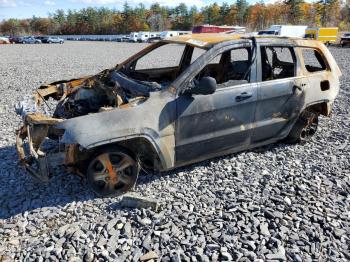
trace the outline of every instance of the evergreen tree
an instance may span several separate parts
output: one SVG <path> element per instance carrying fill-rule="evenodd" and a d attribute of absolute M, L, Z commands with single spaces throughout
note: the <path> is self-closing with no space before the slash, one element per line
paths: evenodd
<path fill-rule="evenodd" d="M 300 24 L 303 14 L 300 5 L 305 2 L 302 0 L 286 0 L 285 3 L 288 6 L 289 10 L 289 19 L 288 19 L 290 23 L 295 25 Z"/>
<path fill-rule="evenodd" d="M 237 18 L 239 25 L 241 25 L 245 24 L 245 19 L 247 11 L 249 6 L 247 1 L 245 0 L 237 0 L 236 2 L 237 14 Z"/>

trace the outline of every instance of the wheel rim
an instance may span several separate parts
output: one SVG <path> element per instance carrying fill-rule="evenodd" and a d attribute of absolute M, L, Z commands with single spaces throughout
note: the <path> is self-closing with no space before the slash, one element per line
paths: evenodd
<path fill-rule="evenodd" d="M 138 172 L 137 167 L 136 161 L 128 155 L 122 152 L 107 152 L 97 156 L 90 164 L 88 168 L 87 176 L 88 182 L 93 190 L 99 195 L 104 196 L 115 196 L 120 195 L 126 192 L 132 188 L 136 181 Z"/>
<path fill-rule="evenodd" d="M 307 140 L 309 139 L 316 133 L 318 125 L 318 117 L 316 116 L 310 117 L 307 123 L 303 129 L 302 128 L 301 135 L 301 139 L 303 140 Z"/>

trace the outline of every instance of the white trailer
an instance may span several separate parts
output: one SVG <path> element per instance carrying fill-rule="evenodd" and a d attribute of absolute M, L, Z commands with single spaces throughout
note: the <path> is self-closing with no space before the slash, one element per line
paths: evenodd
<path fill-rule="evenodd" d="M 161 31 L 160 38 L 163 39 L 170 37 L 184 35 L 192 34 L 192 32 L 190 31 L 163 31 L 162 33 Z"/>
<path fill-rule="evenodd" d="M 131 32 L 129 36 L 129 42 L 137 42 L 138 32 Z"/>
<path fill-rule="evenodd" d="M 307 26 L 300 25 L 294 26 L 296 25 L 272 25 L 269 29 L 265 30 L 259 31 L 258 35 L 274 35 L 290 37 L 299 37 L 303 38 L 304 37 Z"/>
<path fill-rule="evenodd" d="M 161 32 L 150 32 L 140 31 L 139 33 L 138 31 L 137 41 L 140 42 L 146 42 L 151 38 L 161 37 L 160 36 Z"/>

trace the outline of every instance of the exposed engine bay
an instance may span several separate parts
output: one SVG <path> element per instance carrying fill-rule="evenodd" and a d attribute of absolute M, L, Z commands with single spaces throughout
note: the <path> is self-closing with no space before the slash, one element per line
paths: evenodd
<path fill-rule="evenodd" d="M 24 117 L 28 114 L 37 112 L 41 101 L 45 101 L 51 97 L 56 100 L 59 101 L 51 117 L 61 119 L 67 119 L 120 107 L 128 104 L 132 105 L 137 104 L 149 97 L 150 92 L 159 91 L 166 85 L 155 82 L 144 81 L 130 78 L 122 72 L 114 70 L 105 70 L 95 76 L 65 81 L 55 82 L 49 85 L 41 86 L 36 92 L 33 97 L 29 97 L 17 105 L 16 110 L 18 114 Z"/>

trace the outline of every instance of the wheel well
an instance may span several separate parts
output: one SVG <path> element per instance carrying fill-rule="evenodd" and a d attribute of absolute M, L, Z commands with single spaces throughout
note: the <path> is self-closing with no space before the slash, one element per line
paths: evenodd
<path fill-rule="evenodd" d="M 322 103 L 315 104 L 308 107 L 307 108 L 306 110 L 314 112 L 325 116 L 329 116 L 330 114 L 330 109 L 329 111 L 327 102 L 320 102 Z"/>
<path fill-rule="evenodd" d="M 148 139 L 141 137 L 137 137 L 139 138 L 134 138 L 113 143 L 114 144 L 103 145 L 92 149 L 93 152 L 99 151 L 102 148 L 107 147 L 111 148 L 114 146 L 122 147 L 129 151 L 133 155 L 131 156 L 136 158 L 144 168 L 149 169 L 157 169 L 155 170 L 161 169 L 162 165 L 158 154 L 152 143 Z"/>

